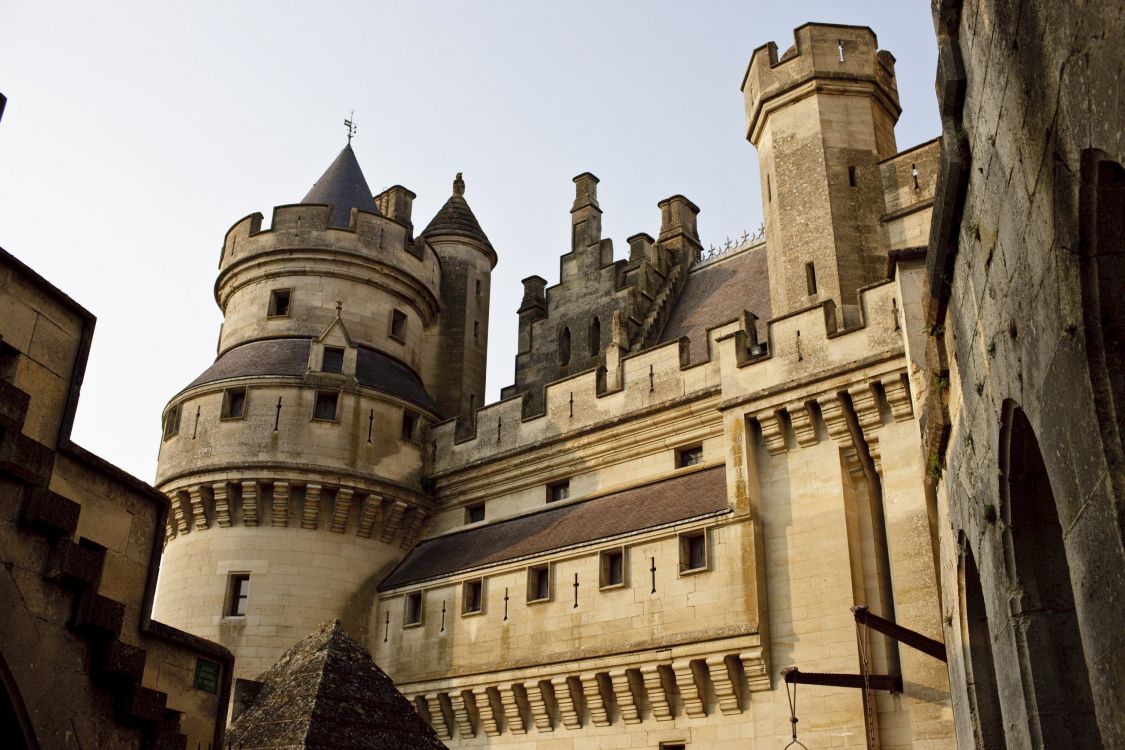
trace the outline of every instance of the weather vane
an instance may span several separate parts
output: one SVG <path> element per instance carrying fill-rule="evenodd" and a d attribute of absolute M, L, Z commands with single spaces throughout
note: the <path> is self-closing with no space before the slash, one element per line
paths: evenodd
<path fill-rule="evenodd" d="M 357 130 L 354 121 L 354 109 L 350 113 L 349 118 L 344 119 L 344 123 L 347 129 L 348 133 L 347 137 L 349 145 Z"/>

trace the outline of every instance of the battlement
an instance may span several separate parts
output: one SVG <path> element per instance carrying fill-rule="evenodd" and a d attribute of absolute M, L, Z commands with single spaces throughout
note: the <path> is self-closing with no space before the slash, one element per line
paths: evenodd
<path fill-rule="evenodd" d="M 476 412 L 475 431 L 463 440 L 453 419 L 434 426 L 430 432 L 435 443 L 435 474 L 450 471 L 484 460 L 498 458 L 544 441 L 572 434 L 628 414 L 642 414 L 652 407 L 717 393 L 724 404 L 770 397 L 784 400 L 786 388 L 826 373 L 854 368 L 860 363 L 902 356 L 903 348 L 895 284 L 885 281 L 860 291 L 862 326 L 838 331 L 833 303 L 828 302 L 771 320 L 766 324 L 767 355 L 751 356 L 755 333 L 749 316 L 708 329 L 707 341 L 693 342 L 684 338 L 621 357 L 618 367 L 591 369 L 546 385 L 544 412 L 525 419 L 520 398 L 512 397 L 483 407 Z M 707 346 L 708 359 L 690 366 L 689 347 Z"/>
<path fill-rule="evenodd" d="M 871 91 L 896 120 L 901 111 L 894 71 L 895 58 L 890 52 L 878 50 L 876 34 L 869 27 L 809 23 L 794 31 L 795 44 L 779 57 L 776 43 L 770 42 L 754 50 L 741 86 L 745 100 L 748 140 L 757 143 L 757 134 L 770 110 L 832 83 L 839 84 L 841 92 L 857 84 Z"/>
<path fill-rule="evenodd" d="M 413 239 L 408 225 L 385 216 L 353 209 L 347 227 L 331 226 L 332 207 L 327 205 L 295 204 L 274 207 L 270 228 L 263 228 L 263 214 L 255 212 L 236 222 L 226 233 L 220 263 L 220 282 L 234 268 L 253 258 L 278 251 L 329 251 L 356 254 L 384 263 L 414 276 L 435 298 L 439 297 L 441 269 L 437 255 L 423 239 Z"/>

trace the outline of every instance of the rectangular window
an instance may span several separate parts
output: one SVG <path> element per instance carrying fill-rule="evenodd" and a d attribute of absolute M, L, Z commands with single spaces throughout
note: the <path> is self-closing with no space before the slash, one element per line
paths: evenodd
<path fill-rule="evenodd" d="M 336 419 L 339 393 L 335 391 L 317 391 L 314 409 L 314 419 L 328 421 L 335 421 Z"/>
<path fill-rule="evenodd" d="M 416 441 L 419 421 L 419 415 L 405 408 L 403 412 L 400 437 L 405 440 Z"/>
<path fill-rule="evenodd" d="M 225 611 L 225 616 L 232 616 L 241 617 L 246 615 L 249 587 L 250 573 L 231 573 L 228 580 L 228 588 L 227 603 Z"/>
<path fill-rule="evenodd" d="M 473 338 L 476 339 L 479 337 L 479 321 L 473 321 Z"/>
<path fill-rule="evenodd" d="M 681 448 L 676 451 L 676 467 L 679 468 L 694 466 L 702 463 L 703 459 L 703 450 L 701 445 Z"/>
<path fill-rule="evenodd" d="M 423 608 L 423 596 L 421 591 L 409 593 L 405 596 L 404 605 L 404 626 L 408 627 L 422 624 Z"/>
<path fill-rule="evenodd" d="M 481 502 L 466 507 L 465 512 L 465 523 L 469 524 L 473 523 L 477 523 L 485 520 L 485 503 Z"/>
<path fill-rule="evenodd" d="M 622 549 L 616 549 L 602 552 L 600 556 L 600 571 L 599 582 L 600 588 L 610 588 L 624 585 L 624 554 Z"/>
<path fill-rule="evenodd" d="M 289 315 L 291 296 L 291 290 L 286 289 L 271 290 L 268 312 L 268 317 L 284 317 Z"/>
<path fill-rule="evenodd" d="M 554 502 L 567 499 L 570 495 L 570 484 L 569 480 L 561 480 L 547 485 L 547 502 Z"/>
<path fill-rule="evenodd" d="M 528 569 L 527 594 L 527 600 L 529 603 L 547 601 L 550 597 L 550 569 L 549 565 L 544 565 L 540 566 L 535 566 Z"/>
<path fill-rule="evenodd" d="M 407 315 L 401 311 L 396 309 L 392 311 L 390 329 L 390 337 L 401 342 L 405 342 Z"/>
<path fill-rule="evenodd" d="M 849 184 L 852 188 L 857 186 L 857 175 L 855 166 L 848 166 L 848 176 Z"/>
<path fill-rule="evenodd" d="M 221 418 L 225 420 L 231 420 L 243 418 L 245 414 L 246 398 L 246 388 L 232 388 L 224 391 L 223 403 L 222 407 Z"/>
<path fill-rule="evenodd" d="M 342 373 L 343 366 L 344 352 L 343 348 L 331 347 L 325 347 L 323 351 L 322 366 L 322 371 L 328 373 Z"/>
<path fill-rule="evenodd" d="M 808 295 L 815 295 L 817 292 L 817 282 L 814 262 L 808 262 L 805 267 L 807 291 Z"/>
<path fill-rule="evenodd" d="M 165 417 L 163 429 L 163 436 L 165 440 L 178 433 L 180 418 L 180 405 L 175 405 L 168 410 Z"/>
<path fill-rule="evenodd" d="M 706 533 L 702 531 L 684 534 L 680 536 L 680 572 L 691 572 L 708 570 L 708 558 L 706 538 Z"/>
<path fill-rule="evenodd" d="M 476 580 L 467 581 L 463 584 L 462 615 L 481 613 L 483 606 L 483 582 L 480 578 Z"/>
<path fill-rule="evenodd" d="M 479 297 L 481 294 L 482 285 L 479 279 L 475 281 L 475 296 Z"/>

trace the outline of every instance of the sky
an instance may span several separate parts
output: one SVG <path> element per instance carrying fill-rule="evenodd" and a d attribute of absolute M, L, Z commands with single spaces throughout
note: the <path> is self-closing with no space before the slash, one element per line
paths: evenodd
<path fill-rule="evenodd" d="M 586 170 L 598 175 L 604 237 L 613 238 L 616 258 L 627 257 L 626 236 L 659 232 L 658 201 L 679 192 L 700 206 L 699 229 L 705 247 L 754 231 L 763 221 L 756 154 L 747 140 L 740 84 L 753 49 L 774 40 L 782 52 L 793 43 L 793 29 L 809 21 L 870 25 L 894 56 L 903 113 L 896 130 L 900 151 L 939 135 L 935 94 L 936 46 L 928 2 L 912 2 L 643 2 L 639 0 L 427 2 L 65 2 L 0 0 L 0 89 L 9 99 L 0 127 L 0 244 L 98 317 L 73 435 L 76 442 L 149 482 L 154 476 L 165 402 L 213 362 L 221 317 L 212 292 L 225 230 L 245 215 L 299 200 L 346 143 L 343 121 L 352 110 L 359 130 L 352 144 L 373 192 L 398 183 L 414 190 L 413 223 L 420 231 L 448 197 L 455 172 L 464 172 L 467 199 L 500 257 L 492 278 L 487 401 L 513 381 L 520 280 L 535 273 L 557 283 L 559 256 L 568 249 L 572 178 Z"/>

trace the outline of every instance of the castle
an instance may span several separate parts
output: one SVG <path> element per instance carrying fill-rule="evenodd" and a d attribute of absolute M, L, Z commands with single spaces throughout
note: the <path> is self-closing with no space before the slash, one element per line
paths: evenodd
<path fill-rule="evenodd" d="M 38 641 L 24 620 L 59 621 L 56 598 L 41 606 L 0 589 L 19 616 L 3 622 L 0 708 L 20 719 L 24 738 L 59 719 L 24 696 L 42 695 L 33 673 L 5 644 L 78 653 L 70 631 L 96 643 L 94 676 L 131 690 L 115 721 L 144 727 L 151 745 L 218 741 L 232 676 L 236 716 L 255 700 L 256 680 L 292 647 L 354 635 L 448 747 L 656 748 L 829 747 L 1121 747 L 1125 741 L 1121 593 L 1123 587 L 1121 397 L 1122 104 L 1105 104 L 1124 59 L 1103 31 L 1115 22 L 1110 3 L 1087 8 L 935 2 L 942 138 L 899 152 L 893 133 L 899 110 L 893 60 L 866 27 L 806 24 L 783 54 L 771 43 L 754 50 L 743 81 L 748 139 L 759 151 L 765 232 L 719 254 L 703 254 L 693 202 L 680 194 L 661 200 L 658 232 L 631 235 L 626 259 L 601 234 L 597 176 L 576 176 L 571 239 L 556 286 L 537 276 L 524 280 L 514 381 L 494 404 L 483 403 L 491 270 L 502 257 L 470 210 L 461 174 L 440 212 L 415 234 L 410 190 L 397 185 L 373 197 L 350 142 L 300 202 L 241 219 L 226 234 L 214 293 L 224 317 L 216 362 L 165 407 L 157 484 L 169 511 L 66 441 L 84 355 L 83 315 L 49 293 L 32 303 L 73 333 L 74 345 L 23 334 L 19 316 L 0 319 L 0 389 L 22 407 L 0 412 L 0 487 L 5 523 L 26 591 L 44 567 L 27 533 L 49 537 L 48 585 L 78 586 L 77 618 Z M 47 284 L 6 256 L 5 310 Z M 132 543 L 164 522 L 164 550 L 153 604 L 154 542 L 146 575 Z M 104 616 L 144 582 L 138 631 Z M 102 727 L 98 692 L 79 685 L 72 698 L 90 727 Z M 81 489 L 81 465 L 104 473 L 102 496 Z M 61 420 L 54 475 L 43 451 Z M 215 665 L 200 688 L 200 661 Z"/>

